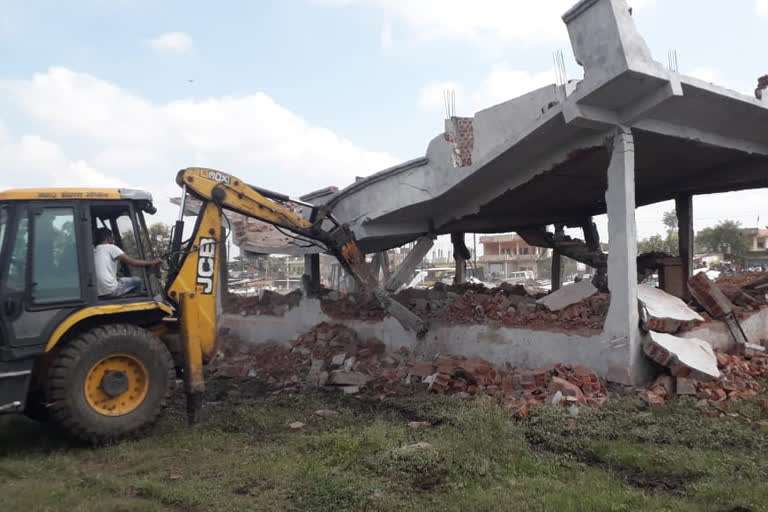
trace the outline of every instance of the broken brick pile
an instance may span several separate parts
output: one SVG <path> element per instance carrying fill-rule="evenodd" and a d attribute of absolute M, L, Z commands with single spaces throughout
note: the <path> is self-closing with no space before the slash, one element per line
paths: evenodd
<path fill-rule="evenodd" d="M 768 304 L 766 300 L 766 289 L 768 289 L 768 273 L 764 272 L 751 272 L 740 274 L 721 274 L 715 282 L 717 286 L 734 305 L 734 312 L 739 316 L 743 316 L 745 313 L 756 310 Z M 760 287 L 766 284 L 766 288 Z"/>
<path fill-rule="evenodd" d="M 727 402 L 740 400 L 752 397 L 765 390 L 758 380 L 768 378 L 768 355 L 758 354 L 748 357 L 727 354 L 717 351 L 716 356 L 720 375 L 719 379 L 702 380 L 664 375 L 658 377 L 648 389 L 640 391 L 639 395 L 651 404 L 663 404 L 668 399 L 675 395 L 693 395 L 709 404 L 727 408 Z"/>
<path fill-rule="evenodd" d="M 766 89 L 768 89 L 768 75 L 765 75 L 758 78 L 758 85 L 755 91 L 755 95 L 757 99 L 762 99 Z"/>
<path fill-rule="evenodd" d="M 406 289 L 392 297 L 423 319 L 437 319 L 449 324 L 485 324 L 532 329 L 562 330 L 582 334 L 594 334 L 602 330 L 610 303 L 610 295 L 598 294 L 554 313 L 536 302 L 542 295 L 529 293 L 524 286 L 505 283 L 498 287 L 490 289 L 478 284 L 446 285 L 439 283 L 429 289 Z M 387 316 L 374 300 L 368 300 L 354 294 L 340 296 L 328 294 L 322 301 L 322 311 L 335 320 L 352 320 L 377 321 Z"/>
<path fill-rule="evenodd" d="M 297 289 L 285 295 L 275 292 L 266 289 L 260 296 L 246 297 L 241 297 L 231 296 L 224 306 L 225 311 L 240 314 L 245 316 L 254 315 L 262 315 L 281 316 L 286 313 L 290 309 L 299 305 L 303 296 L 302 291 Z"/>
<path fill-rule="evenodd" d="M 431 361 L 420 361 L 404 347 L 395 353 L 386 353 L 384 344 L 378 339 L 360 340 L 354 331 L 344 326 L 322 323 L 287 346 L 243 342 L 233 335 L 223 332 L 219 340 L 219 354 L 209 367 L 217 377 L 254 377 L 277 389 L 298 392 L 307 387 L 333 387 L 348 393 L 356 393 L 364 389 L 380 398 L 398 393 L 403 385 L 423 384 L 432 392 L 446 394 L 486 395 L 494 398 L 519 415 L 527 415 L 527 407 L 552 403 L 563 405 L 600 406 L 607 401 L 606 383 L 588 368 L 560 364 L 533 370 L 520 370 L 507 365 L 498 367 L 483 359 L 462 357 L 439 357 Z"/>
<path fill-rule="evenodd" d="M 610 303 L 610 297 L 606 294 L 598 294 L 571 305 L 561 311 L 553 312 L 538 304 L 528 296 L 520 297 L 499 292 L 494 295 L 468 293 L 449 305 L 442 314 L 442 320 L 452 324 L 473 324 L 496 323 L 509 327 L 520 327 L 528 329 L 562 329 L 573 333 L 588 331 L 597 333 L 602 330 Z"/>
<path fill-rule="evenodd" d="M 383 310 L 376 299 L 371 297 L 365 297 L 360 294 L 352 294 L 342 295 L 337 292 L 331 292 L 324 297 L 321 301 L 321 308 L 324 313 L 335 320 L 348 320 L 379 321 L 386 317 L 387 313 Z"/>

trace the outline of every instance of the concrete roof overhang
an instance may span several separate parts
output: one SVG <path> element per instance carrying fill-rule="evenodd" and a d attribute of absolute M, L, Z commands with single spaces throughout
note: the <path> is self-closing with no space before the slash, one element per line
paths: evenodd
<path fill-rule="evenodd" d="M 707 194 L 768 186 L 768 90 L 760 100 L 670 70 L 653 60 L 643 38 L 637 32 L 626 0 L 581 0 L 564 15 L 576 60 L 584 69 L 583 80 L 548 86 L 476 113 L 470 120 L 456 118 L 446 119 L 446 132 L 431 140 L 425 156 L 374 174 L 342 190 L 311 200 L 327 206 L 338 220 L 351 226 L 363 251 L 369 253 L 403 245 L 426 233 L 474 232 L 493 233 L 555 223 L 578 224 L 589 216 L 606 213 L 607 172 L 613 135 L 619 127 L 629 127 L 634 137 L 636 206 L 640 206 L 678 197 L 682 194 Z M 471 162 L 456 156 L 467 148 L 456 144 L 459 127 L 470 126 Z M 262 251 L 245 240 L 240 247 Z M 293 247 L 291 251 L 314 252 Z M 286 252 L 269 248 L 266 252 Z"/>
<path fill-rule="evenodd" d="M 651 59 L 645 43 L 636 31 L 624 0 L 584 0 L 565 16 L 577 60 L 584 66 L 584 80 L 559 86 L 549 86 L 477 113 L 473 120 L 472 165 L 456 166 L 451 142 L 442 134 L 431 141 L 426 157 L 377 173 L 337 193 L 328 202 L 337 218 L 352 225 L 366 253 L 401 245 L 424 233 L 475 232 L 500 232 L 555 223 L 578 223 L 587 217 L 606 213 L 605 195 L 610 154 L 608 146 L 618 125 L 630 127 L 634 137 L 636 204 L 640 206 L 674 198 L 682 194 L 707 194 L 768 186 L 768 93 L 762 101 L 668 70 Z"/>

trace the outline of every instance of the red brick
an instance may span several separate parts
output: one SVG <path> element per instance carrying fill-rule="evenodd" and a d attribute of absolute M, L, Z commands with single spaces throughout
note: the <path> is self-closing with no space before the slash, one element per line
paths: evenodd
<path fill-rule="evenodd" d="M 366 344 L 366 348 L 370 349 L 374 353 L 384 353 L 386 349 L 385 344 L 381 340 L 374 338 L 367 340 Z"/>
<path fill-rule="evenodd" d="M 585 404 L 586 402 L 584 395 L 580 388 L 559 377 L 553 377 L 549 386 L 550 393 L 561 391 L 564 396 L 569 397 L 575 397 L 580 404 Z"/>
<path fill-rule="evenodd" d="M 432 363 L 414 363 L 410 370 L 410 374 L 416 377 L 425 378 L 433 374 L 434 372 Z"/>
<path fill-rule="evenodd" d="M 650 389 L 658 388 L 662 389 L 666 397 L 670 397 L 674 394 L 675 386 L 675 382 L 672 376 L 666 375 L 662 375 L 656 379 Z"/>

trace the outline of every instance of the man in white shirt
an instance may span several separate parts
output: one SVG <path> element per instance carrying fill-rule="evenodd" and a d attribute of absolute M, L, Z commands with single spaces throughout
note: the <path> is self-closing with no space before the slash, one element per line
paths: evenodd
<path fill-rule="evenodd" d="M 153 260 L 137 260 L 125 254 L 120 248 L 113 244 L 114 240 L 112 232 L 107 228 L 98 228 L 95 233 L 94 259 L 98 297 L 114 298 L 120 297 L 142 288 L 142 279 L 138 277 L 117 277 L 118 261 L 134 267 L 146 267 L 159 264 L 163 261 L 161 257 Z"/>

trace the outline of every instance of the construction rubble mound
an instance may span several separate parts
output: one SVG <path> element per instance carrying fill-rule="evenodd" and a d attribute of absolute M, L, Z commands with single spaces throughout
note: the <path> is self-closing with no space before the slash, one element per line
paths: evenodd
<path fill-rule="evenodd" d="M 439 283 L 428 289 L 407 288 L 392 297 L 421 318 L 450 325 L 467 324 L 485 324 L 508 327 L 567 332 L 573 334 L 593 335 L 602 331 L 610 304 L 610 294 L 600 294 L 593 286 L 590 293 L 580 295 L 574 300 L 565 300 L 562 307 L 550 308 L 548 298 L 584 285 L 580 283 L 562 288 L 559 292 L 547 295 L 525 286 L 502 283 L 499 287 L 488 288 L 480 284 L 447 285 Z M 329 317 L 336 321 L 356 320 L 373 322 L 383 320 L 387 315 L 375 299 L 358 293 L 343 294 L 333 290 L 326 290 L 320 298 L 322 311 Z M 285 296 L 266 291 L 262 297 L 244 298 L 233 298 L 226 310 L 243 315 L 282 315 L 301 301 L 301 292 L 297 290 Z"/>
<path fill-rule="evenodd" d="M 275 389 L 297 393 L 308 388 L 336 389 L 352 395 L 363 391 L 379 399 L 399 393 L 407 386 L 420 385 L 432 392 L 441 394 L 482 395 L 493 397 L 511 411 L 525 417 L 529 406 L 549 404 L 587 406 L 602 406 L 607 400 L 606 382 L 588 368 L 560 364 L 532 370 L 520 370 L 508 364 L 497 366 L 483 359 L 460 356 L 439 356 L 428 362 L 403 347 L 394 353 L 387 353 L 384 343 L 376 339 L 361 340 L 351 328 L 337 324 L 321 323 L 288 345 L 247 343 L 223 330 L 219 340 L 219 353 L 210 366 L 215 377 L 249 377 L 258 379 Z"/>

